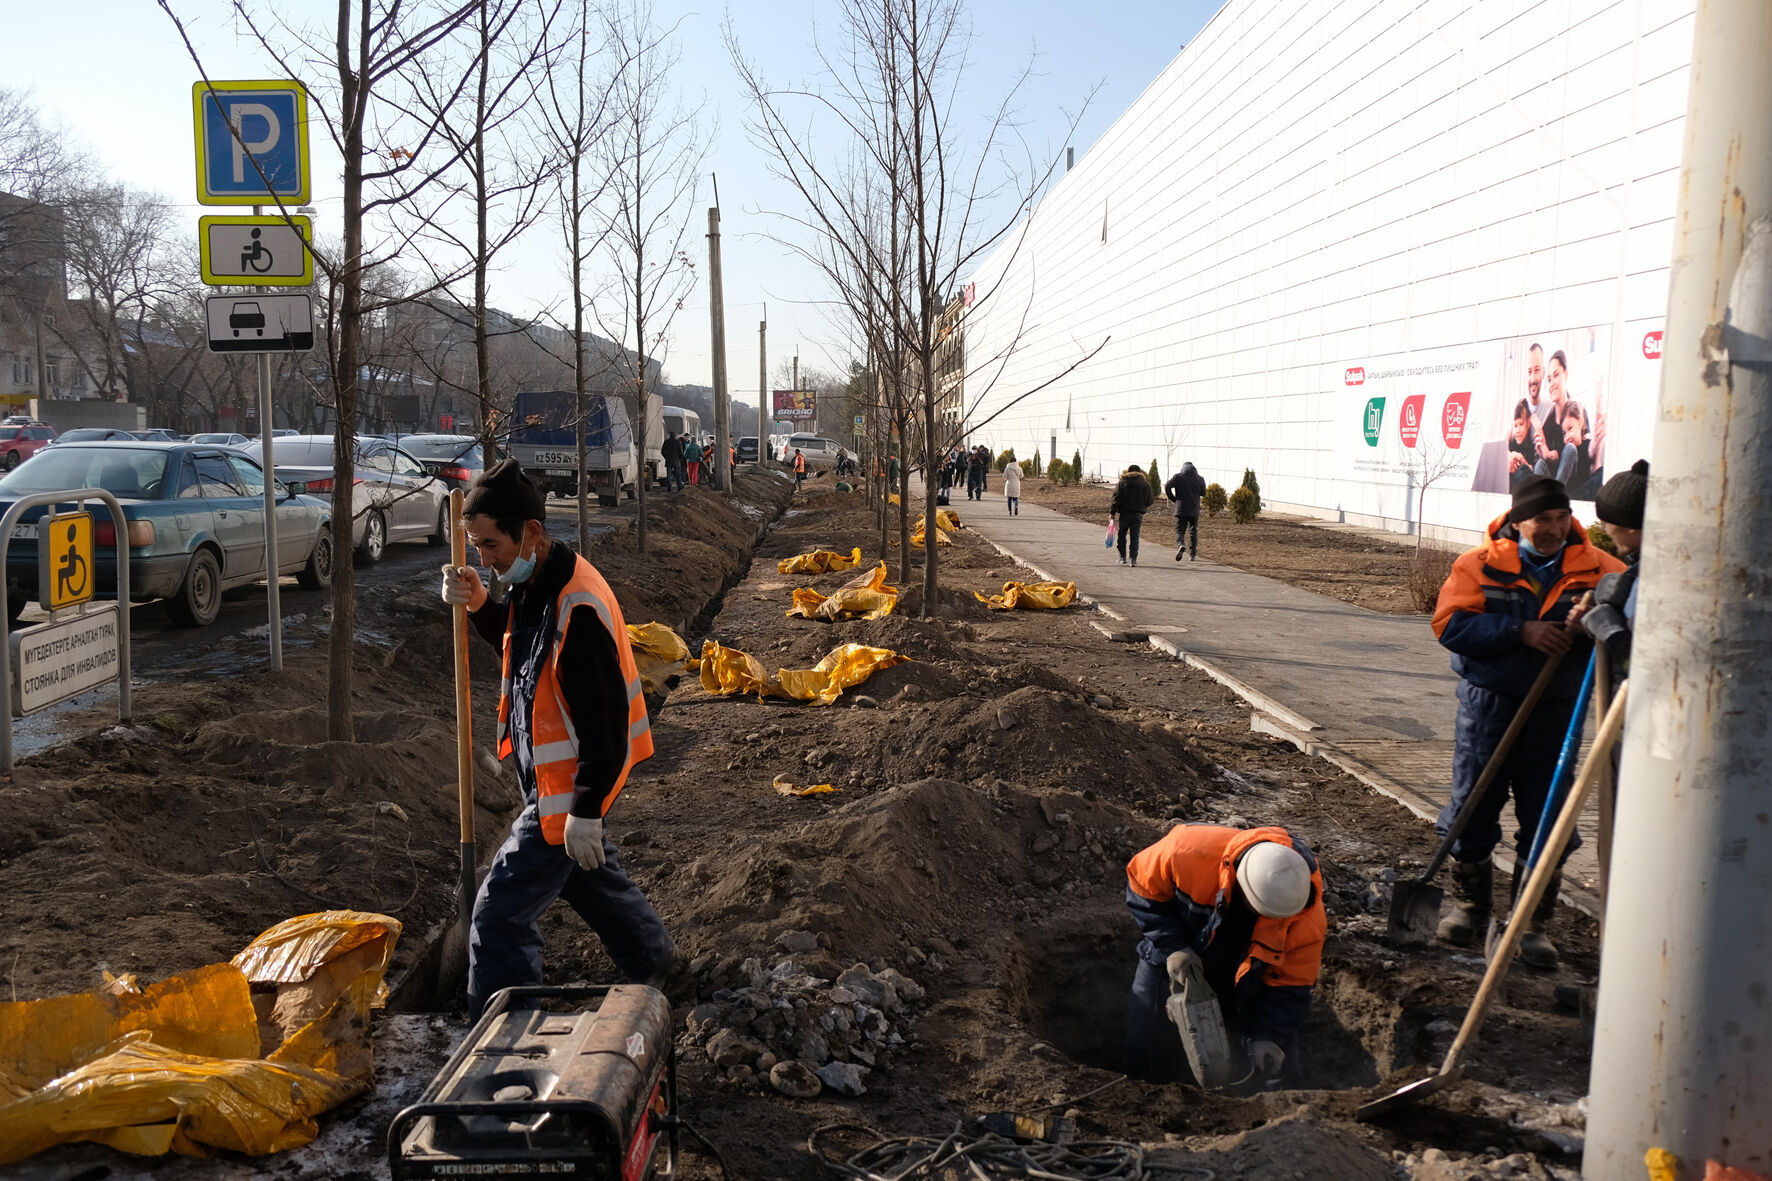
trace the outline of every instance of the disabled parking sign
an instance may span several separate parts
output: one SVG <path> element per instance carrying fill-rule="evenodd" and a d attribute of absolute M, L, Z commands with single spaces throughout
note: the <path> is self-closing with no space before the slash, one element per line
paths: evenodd
<path fill-rule="evenodd" d="M 93 559 L 94 554 L 93 519 L 88 511 L 45 515 L 39 523 L 39 597 L 43 605 L 53 611 L 91 600 L 94 594 Z"/>
<path fill-rule="evenodd" d="M 197 157 L 197 194 L 200 205 L 306 204 L 310 195 L 307 108 L 307 93 L 298 81 L 197 82 L 192 88 Z"/>

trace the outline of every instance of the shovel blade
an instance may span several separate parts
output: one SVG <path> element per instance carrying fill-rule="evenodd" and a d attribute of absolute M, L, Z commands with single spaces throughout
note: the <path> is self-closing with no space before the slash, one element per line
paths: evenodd
<path fill-rule="evenodd" d="M 1456 1067 L 1406 1085 L 1391 1094 L 1362 1105 L 1355 1110 L 1356 1121 L 1365 1122 L 1412 1105 L 1455 1084 L 1461 1077 L 1462 1071 Z"/>
<path fill-rule="evenodd" d="M 1440 887 L 1421 881 L 1397 882 L 1393 889 L 1386 940 L 1393 946 L 1416 946 L 1428 944 L 1436 935 L 1444 893 Z"/>

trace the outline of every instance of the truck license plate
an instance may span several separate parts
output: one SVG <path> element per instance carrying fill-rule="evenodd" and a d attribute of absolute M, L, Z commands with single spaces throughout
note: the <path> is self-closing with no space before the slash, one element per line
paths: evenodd
<path fill-rule="evenodd" d="M 536 457 L 536 462 L 545 468 L 550 467 L 562 466 L 571 467 L 576 465 L 576 455 L 571 453 L 545 452 L 537 452 Z"/>
<path fill-rule="evenodd" d="M 572 474 L 569 469 L 548 468 L 544 469 L 546 474 L 554 476 L 568 476 Z"/>

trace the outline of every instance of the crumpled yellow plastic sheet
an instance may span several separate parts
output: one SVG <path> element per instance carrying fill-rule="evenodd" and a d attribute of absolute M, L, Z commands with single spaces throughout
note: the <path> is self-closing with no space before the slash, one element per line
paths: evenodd
<path fill-rule="evenodd" d="M 655 621 L 640 625 L 626 625 L 638 671 L 642 679 L 644 691 L 650 693 L 661 691 L 668 677 L 684 671 L 690 658 L 690 651 L 686 643 L 669 627 Z"/>
<path fill-rule="evenodd" d="M 778 572 L 783 574 L 818 573 L 846 570 L 858 567 L 862 562 L 860 547 L 854 547 L 851 555 L 847 557 L 837 552 L 822 549 L 780 560 L 778 564 Z"/>
<path fill-rule="evenodd" d="M 268 930 L 229 963 L 208 965 L 139 990 L 122 981 L 103 991 L 0 1004 L 0 1164 L 11 1164 L 59 1143 L 95 1141 L 129 1153 L 206 1156 L 219 1149 L 257 1155 L 297 1148 L 317 1136 L 316 1116 L 368 1088 L 372 1081 L 368 1011 L 380 1002 L 385 972 L 402 926 L 382 915 L 335 911 L 292 918 Z"/>
<path fill-rule="evenodd" d="M 825 621 L 844 619 L 877 619 L 889 615 L 895 607 L 898 590 L 886 585 L 887 564 L 881 560 L 873 569 L 847 583 L 828 597 L 808 588 L 797 588 L 792 591 L 793 606 L 786 612 L 786 616 Z"/>
<path fill-rule="evenodd" d="M 1027 609 L 1058 609 L 1072 605 L 1076 596 L 1075 583 L 1041 582 L 1026 584 L 1014 580 L 1004 583 L 1001 593 L 989 596 L 974 591 L 977 600 L 996 610 Z"/>
<path fill-rule="evenodd" d="M 744 652 L 706 640 L 700 660 L 700 675 L 703 688 L 718 695 L 758 694 L 759 698 L 770 696 L 825 705 L 833 704 L 845 690 L 865 682 L 874 672 L 910 659 L 891 650 L 850 643 L 833 648 L 812 670 L 779 669 L 773 677 L 767 674 L 759 661 Z"/>

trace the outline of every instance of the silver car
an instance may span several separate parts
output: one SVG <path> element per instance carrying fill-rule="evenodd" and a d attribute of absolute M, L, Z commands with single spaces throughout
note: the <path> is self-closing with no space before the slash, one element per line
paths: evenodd
<path fill-rule="evenodd" d="M 423 465 L 406 451 L 388 441 L 360 435 L 355 440 L 356 481 L 353 492 L 352 546 L 360 562 L 378 562 L 391 542 L 425 540 L 440 547 L 449 540 L 448 485 L 427 473 Z M 299 435 L 275 439 L 272 455 L 277 478 L 288 484 L 302 484 L 307 494 L 330 498 L 334 473 L 332 435 Z M 262 443 L 256 440 L 239 449 L 256 459 L 261 455 Z"/>

